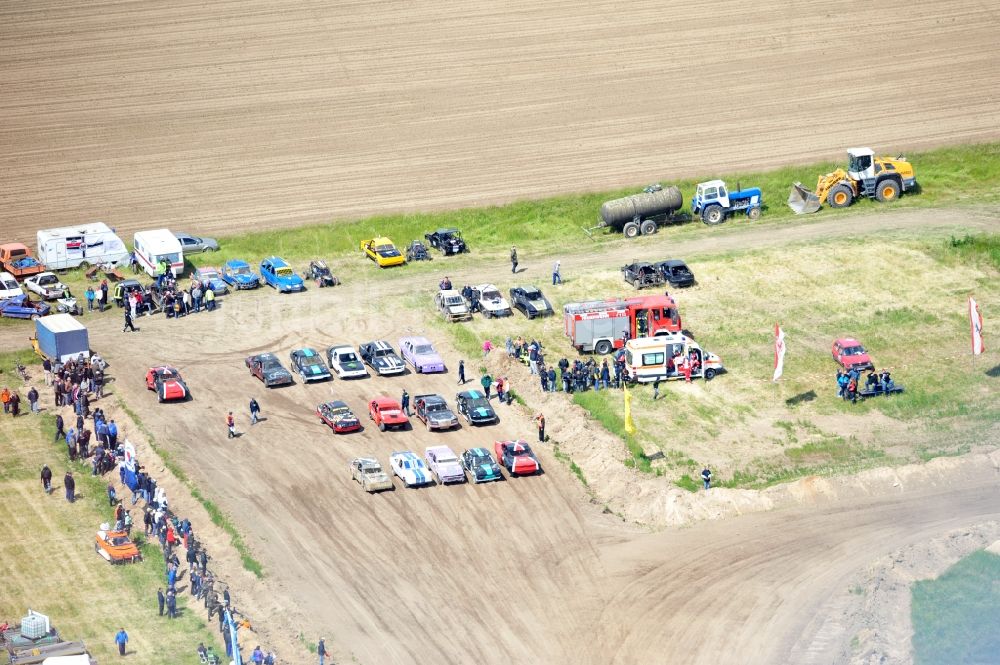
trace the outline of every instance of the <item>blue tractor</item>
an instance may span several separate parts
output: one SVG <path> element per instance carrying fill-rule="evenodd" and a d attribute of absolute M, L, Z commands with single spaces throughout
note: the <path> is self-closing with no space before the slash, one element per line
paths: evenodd
<path fill-rule="evenodd" d="M 733 192 L 728 190 L 725 182 L 720 179 L 699 183 L 691 204 L 692 214 L 701 216 L 703 223 L 710 225 L 722 224 L 731 215 L 737 213 L 743 213 L 751 220 L 758 220 L 761 214 L 762 194 L 760 188 L 748 188 Z"/>

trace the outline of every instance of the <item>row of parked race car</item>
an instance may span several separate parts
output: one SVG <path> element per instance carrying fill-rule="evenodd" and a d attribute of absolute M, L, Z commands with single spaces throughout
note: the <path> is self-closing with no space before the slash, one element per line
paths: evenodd
<path fill-rule="evenodd" d="M 467 449 L 459 458 L 449 446 L 434 446 L 426 448 L 423 459 L 412 451 L 397 451 L 390 454 L 389 467 L 392 475 L 399 478 L 405 487 L 417 487 L 437 483 L 441 485 L 463 483 L 469 480 L 476 484 L 504 479 L 501 468 L 506 469 L 510 477 L 536 474 L 541 471 L 540 463 L 528 444 L 522 440 L 512 441 L 496 441 L 494 445 L 495 458 L 487 448 L 478 447 Z M 392 477 L 384 471 L 378 460 L 373 457 L 360 457 L 352 460 L 350 465 L 352 477 L 368 493 L 394 489 Z"/>

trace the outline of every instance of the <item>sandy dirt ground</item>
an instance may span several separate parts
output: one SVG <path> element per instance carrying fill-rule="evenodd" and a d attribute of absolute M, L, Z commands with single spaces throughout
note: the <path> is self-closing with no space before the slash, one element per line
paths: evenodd
<path fill-rule="evenodd" d="M 808 479 L 763 493 L 727 491 L 694 494 L 649 486 L 621 466 L 621 443 L 576 433 L 588 442 L 591 458 L 574 449 L 574 459 L 587 467 L 593 493 L 615 493 L 629 520 L 667 510 L 687 525 L 649 533 L 605 511 L 546 446 L 538 447 L 545 474 L 490 485 L 434 487 L 367 496 L 351 481 L 346 466 L 352 456 L 374 454 L 386 462 L 391 451 L 447 443 L 457 450 L 512 436 L 532 437 L 530 412 L 500 406 L 501 424 L 446 433 L 411 431 L 385 434 L 370 426 L 362 433 L 336 437 L 311 412 L 319 401 L 344 398 L 361 416 L 372 395 L 437 391 L 451 398 L 456 390 L 456 374 L 365 379 L 265 390 L 243 367 L 242 356 L 267 349 L 286 357 L 298 345 L 314 346 L 423 333 L 442 341 L 418 311 L 371 312 L 353 289 L 338 288 L 280 297 L 269 291 L 226 297 L 220 311 L 179 320 L 140 319 L 141 332 L 121 334 L 117 318 L 92 319 L 92 344 L 111 360 L 115 389 L 211 499 L 232 515 L 268 573 L 264 582 L 233 574 L 235 593 L 262 630 L 261 642 L 274 645 L 293 662 L 305 662 L 299 632 L 311 641 L 324 634 L 342 659 L 366 663 L 458 663 L 841 662 L 868 616 L 849 591 L 881 557 L 956 529 L 976 530 L 1000 519 L 1000 458 L 980 455 L 903 469 L 870 471 L 849 479 Z M 195 398 L 184 404 L 159 405 L 140 380 L 146 366 L 170 361 L 183 369 Z M 871 224 L 961 224 L 963 214 L 911 212 L 869 217 Z M 251 395 L 261 400 L 266 421 L 250 428 L 245 405 Z M 233 442 L 225 438 L 224 415 L 236 410 L 242 436 Z M 439 347 L 453 370 L 459 356 L 443 342 Z M 393 279 L 369 285 L 371 295 L 392 287 Z M 499 264 L 480 266 L 490 276 L 506 269 Z M 570 424 L 552 427 L 561 440 Z M 731 520 L 703 519 L 741 514 Z M 681 495 L 686 504 L 668 504 Z"/>
<path fill-rule="evenodd" d="M 834 10 L 825 2 L 780 0 L 766 6 L 701 0 L 683 3 L 560 0 L 375 2 L 294 0 L 277 4 L 260 0 L 76 3 L 37 0 L 5 3 L 0 10 L 0 217 L 3 238 L 30 240 L 38 229 L 102 218 L 122 232 L 162 226 L 221 233 L 252 225 L 289 226 L 396 211 L 448 208 L 644 183 L 683 175 L 763 168 L 829 157 L 840 160 L 848 146 L 867 145 L 890 152 L 1000 137 L 998 10 L 992 4 L 948 0 L 929 4 L 898 0 Z"/>

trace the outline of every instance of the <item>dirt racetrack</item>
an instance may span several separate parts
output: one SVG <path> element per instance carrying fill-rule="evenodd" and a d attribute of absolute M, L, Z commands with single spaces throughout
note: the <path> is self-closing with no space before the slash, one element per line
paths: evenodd
<path fill-rule="evenodd" d="M 114 2 L 77 4 L 38 0 L 5 3 L 0 12 L 0 228 L 5 239 L 32 240 L 36 229 L 102 218 L 122 232 L 162 226 L 228 234 L 247 227 L 296 225 L 394 211 L 455 207 L 640 183 L 695 173 L 712 174 L 841 156 L 848 146 L 867 144 L 892 153 L 945 143 L 994 139 L 1000 134 L 998 12 L 990 3 L 893 1 L 832 8 L 827 2 L 782 0 L 764 5 L 700 0 L 666 6 L 655 1 L 373 2 Z"/>

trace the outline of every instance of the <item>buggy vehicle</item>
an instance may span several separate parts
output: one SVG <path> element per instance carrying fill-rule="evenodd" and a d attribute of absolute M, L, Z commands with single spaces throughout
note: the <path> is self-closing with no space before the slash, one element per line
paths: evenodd
<path fill-rule="evenodd" d="M 464 416 L 470 425 L 478 425 L 499 422 L 499 418 L 483 393 L 477 390 L 470 390 L 457 393 L 456 398 L 456 408 L 459 413 Z"/>
<path fill-rule="evenodd" d="M 180 232 L 172 234 L 179 241 L 184 255 L 197 253 L 218 251 L 219 245 L 216 239 L 212 238 L 195 236 L 185 233 Z"/>
<path fill-rule="evenodd" d="M 187 399 L 190 395 L 189 391 L 178 370 L 170 366 L 160 366 L 148 369 L 145 379 L 147 389 L 156 392 L 159 402 L 182 400 Z"/>
<path fill-rule="evenodd" d="M 297 371 L 304 382 L 317 381 L 332 379 L 332 375 L 320 355 L 313 349 L 308 347 L 291 351 L 290 356 L 290 361 L 294 370 Z"/>
<path fill-rule="evenodd" d="M 508 470 L 511 476 L 535 474 L 540 471 L 540 463 L 528 444 L 523 440 L 516 441 L 495 441 L 495 450 L 497 461 Z"/>
<path fill-rule="evenodd" d="M 362 344 L 360 348 L 360 355 L 363 361 L 367 364 L 380 376 L 392 375 L 405 373 L 406 367 L 403 361 L 396 353 L 391 345 L 383 339 Z"/>
<path fill-rule="evenodd" d="M 446 368 L 444 361 L 427 338 L 419 336 L 400 338 L 399 343 L 401 353 L 404 359 L 409 362 L 417 373 L 437 373 L 444 372 Z"/>
<path fill-rule="evenodd" d="M 234 259 L 226 262 L 222 267 L 221 274 L 221 278 L 228 284 L 239 290 L 254 289 L 260 287 L 260 278 L 252 270 L 249 264 L 242 260 Z"/>
<path fill-rule="evenodd" d="M 65 286 L 53 272 L 43 272 L 42 273 L 28 277 L 23 282 L 25 288 L 34 293 L 44 300 L 55 300 L 67 296 L 69 292 L 68 287 Z"/>
<path fill-rule="evenodd" d="M 512 310 L 510 305 L 494 284 L 482 284 L 471 287 L 471 299 L 473 311 L 479 311 L 487 318 L 497 318 L 512 315 Z"/>
<path fill-rule="evenodd" d="M 260 273 L 263 281 L 282 293 L 305 291 L 305 286 L 301 277 L 297 275 L 284 259 L 272 256 L 261 261 L 260 266 Z"/>
<path fill-rule="evenodd" d="M 350 464 L 352 479 L 358 482 L 365 491 L 369 493 L 385 490 L 394 490 L 394 485 L 391 477 L 385 473 L 379 462 L 375 458 L 359 457 L 352 460 Z"/>
<path fill-rule="evenodd" d="M 434 483 L 433 477 L 424 460 L 411 451 L 396 451 L 390 454 L 390 465 L 393 474 L 399 477 L 403 482 L 405 487 L 415 487 Z"/>
<path fill-rule="evenodd" d="M 316 412 L 319 418 L 337 434 L 352 432 L 361 430 L 362 426 L 359 420 L 345 402 L 338 400 L 318 404 Z"/>
<path fill-rule="evenodd" d="M 36 319 L 50 313 L 51 309 L 49 305 L 43 302 L 33 302 L 27 294 L 0 301 L 0 317 L 28 319 Z"/>
<path fill-rule="evenodd" d="M 391 398 L 382 396 L 369 401 L 369 418 L 378 426 L 379 430 L 384 432 L 388 429 L 406 429 L 409 424 L 409 418 L 403 411 L 399 402 Z"/>
<path fill-rule="evenodd" d="M 834 360 L 846 370 L 856 369 L 860 371 L 872 370 L 874 367 L 873 363 L 864 346 L 855 338 L 846 337 L 834 340 L 831 351 Z"/>
<path fill-rule="evenodd" d="M 656 267 L 663 276 L 664 280 L 673 287 L 682 288 L 694 285 L 695 281 L 695 277 L 683 260 L 665 260 L 655 264 Z"/>
<path fill-rule="evenodd" d="M 510 297 L 513 308 L 522 312 L 528 319 L 532 319 L 538 316 L 548 316 L 554 313 L 551 304 L 537 287 L 530 285 L 520 285 L 510 289 Z"/>
<path fill-rule="evenodd" d="M 486 448 L 479 447 L 466 450 L 462 456 L 462 465 L 465 470 L 469 472 L 473 482 L 477 484 L 484 482 L 503 480 L 503 477 L 500 466 Z"/>
<path fill-rule="evenodd" d="M 281 363 L 277 356 L 272 353 L 263 353 L 249 356 L 245 359 L 245 363 L 252 375 L 260 379 L 267 388 L 280 385 L 291 385 L 294 381 L 292 375 Z"/>
<path fill-rule="evenodd" d="M 443 228 L 425 234 L 425 239 L 431 247 L 438 249 L 446 256 L 458 254 L 469 251 L 467 245 L 458 229 L 452 228 Z"/>
<path fill-rule="evenodd" d="M 381 268 L 403 265 L 407 261 L 395 246 L 390 239 L 383 237 L 377 237 L 361 241 L 360 246 L 364 254 Z"/>
<path fill-rule="evenodd" d="M 229 293 L 229 285 L 222 279 L 220 271 L 216 268 L 207 266 L 197 268 L 194 273 L 194 278 L 200 282 L 204 288 L 209 288 L 213 291 L 215 295 L 223 295 Z"/>
<path fill-rule="evenodd" d="M 316 259 L 310 262 L 307 272 L 307 274 L 320 288 L 340 285 L 340 279 L 333 275 L 330 269 L 324 260 Z"/>
<path fill-rule="evenodd" d="M 414 408 L 417 419 L 424 423 L 428 430 L 439 430 L 456 428 L 459 424 L 456 416 L 449 408 L 444 398 L 436 394 L 426 394 L 414 396 Z"/>
<path fill-rule="evenodd" d="M 137 562 L 142 560 L 141 552 L 131 540 L 127 532 L 102 529 L 97 532 L 95 539 L 95 552 L 107 561 L 113 565 Z"/>
<path fill-rule="evenodd" d="M 425 244 L 419 240 L 413 240 L 408 245 L 406 249 L 406 260 L 409 262 L 415 261 L 430 260 L 433 258 L 430 254 Z"/>
<path fill-rule="evenodd" d="M 664 276 L 657 267 L 650 263 L 646 262 L 636 262 L 623 266 L 621 269 L 624 281 L 630 284 L 636 289 L 652 287 L 664 284 L 665 280 Z"/>
<path fill-rule="evenodd" d="M 472 316 L 465 298 L 457 291 L 453 289 L 447 290 L 440 290 L 434 295 L 435 305 L 446 320 L 453 322 L 466 320 L 470 320 Z"/>
<path fill-rule="evenodd" d="M 441 445 L 425 448 L 425 461 L 438 482 L 442 484 L 455 483 L 464 483 L 466 479 L 463 467 L 455 453 L 449 447 Z"/>
<path fill-rule="evenodd" d="M 327 359 L 330 369 L 337 374 L 338 378 L 344 379 L 368 377 L 370 375 L 356 350 L 350 345 L 335 345 L 327 348 Z"/>

